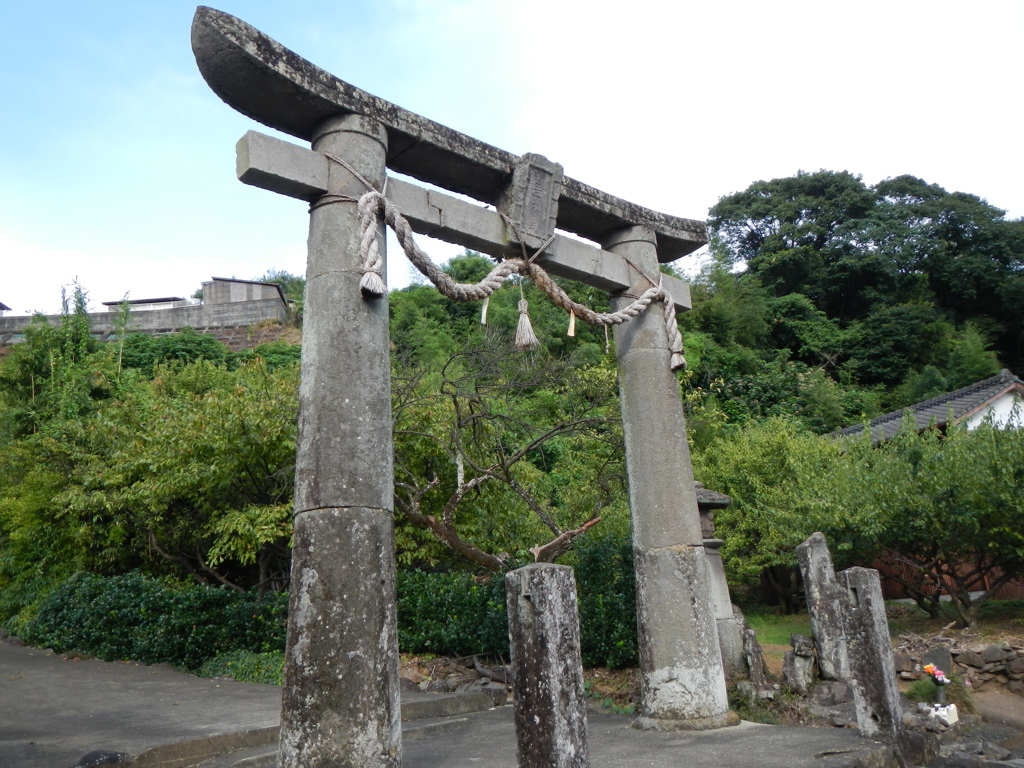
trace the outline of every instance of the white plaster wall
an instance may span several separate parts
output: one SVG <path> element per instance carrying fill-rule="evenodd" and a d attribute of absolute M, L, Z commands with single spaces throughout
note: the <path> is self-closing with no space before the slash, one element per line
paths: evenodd
<path fill-rule="evenodd" d="M 1014 393 L 1007 393 L 983 410 L 975 414 L 965 421 L 966 425 L 969 430 L 975 429 L 991 415 L 993 424 L 1001 428 L 1024 428 L 1024 405 L 1020 396 Z"/>

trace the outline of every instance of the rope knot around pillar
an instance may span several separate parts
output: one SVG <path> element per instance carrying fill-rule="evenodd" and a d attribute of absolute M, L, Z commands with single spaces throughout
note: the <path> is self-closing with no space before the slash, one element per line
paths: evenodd
<path fill-rule="evenodd" d="M 686 368 L 681 332 L 675 319 L 675 304 L 671 295 L 661 284 L 644 275 L 653 285 L 627 306 L 615 312 L 600 313 L 571 299 L 547 272 L 534 260 L 555 238 L 550 238 L 530 257 L 524 252 L 524 258 L 507 258 L 498 263 L 482 280 L 474 284 L 458 283 L 431 260 L 415 241 L 411 227 L 395 205 L 380 192 L 372 188 L 357 201 L 360 226 L 360 253 L 363 263 L 363 275 L 360 281 L 360 289 L 366 298 L 382 297 L 388 292 L 382 276 L 383 260 L 378 242 L 378 216 L 394 233 L 408 259 L 444 295 L 456 301 L 487 300 L 512 274 L 528 278 L 559 307 L 571 315 L 571 325 L 577 317 L 590 325 L 607 327 L 624 323 L 647 310 L 652 302 L 661 302 L 663 311 L 672 371 Z M 526 350 L 540 345 L 526 315 L 526 302 L 523 298 L 519 304 L 520 319 L 517 331 L 517 345 Z"/>

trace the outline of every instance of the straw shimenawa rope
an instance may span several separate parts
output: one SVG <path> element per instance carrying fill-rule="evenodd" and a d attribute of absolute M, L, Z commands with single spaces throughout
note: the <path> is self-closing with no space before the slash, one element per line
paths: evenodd
<path fill-rule="evenodd" d="M 485 300 L 514 273 L 531 279 L 557 306 L 593 326 L 619 325 L 646 311 L 651 302 L 661 302 L 671 356 L 670 367 L 674 370 L 685 368 L 682 340 L 675 317 L 674 301 L 667 290 L 647 276 L 652 285 L 631 304 L 616 312 L 600 313 L 572 300 L 542 268 L 532 261 L 550 242 L 546 243 L 530 258 L 507 258 L 495 266 L 488 275 L 476 284 L 457 283 L 430 259 L 415 242 L 410 225 L 394 204 L 378 191 L 372 188 L 358 200 L 361 234 L 361 254 L 364 264 L 364 273 L 359 286 L 365 296 L 384 296 L 387 290 L 381 274 L 383 263 L 378 244 L 377 216 L 383 216 L 385 222 L 394 232 L 407 257 L 445 296 L 458 301 Z M 525 299 L 519 302 L 520 327 L 517 333 L 517 344 L 522 348 L 534 348 L 538 342 L 529 325 Z"/>

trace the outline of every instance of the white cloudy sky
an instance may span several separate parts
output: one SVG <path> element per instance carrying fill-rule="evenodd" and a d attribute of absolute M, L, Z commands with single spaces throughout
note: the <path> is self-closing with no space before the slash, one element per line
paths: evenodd
<path fill-rule="evenodd" d="M 1021 83 L 1024 79 L 1024 7 L 1023 0 L 842 2 L 718 2 L 566 0 L 212 0 L 306 58 L 369 92 L 514 153 L 537 152 L 563 164 L 567 175 L 650 207 L 689 218 L 703 218 L 719 197 L 762 180 L 822 168 L 860 173 L 868 184 L 907 172 L 947 188 L 977 194 L 1015 217 L 1024 216 Z M 255 124 L 219 102 L 197 73 L 188 42 L 194 4 L 180 0 L 0 1 L 0 300 L 20 313 L 57 310 L 61 287 L 78 278 L 94 302 L 188 294 L 213 275 L 253 278 L 272 268 L 303 272 L 307 214 L 303 203 L 242 185 L 234 179 L 234 142 Z M 406 266 L 394 255 L 392 286 L 408 281 Z"/>

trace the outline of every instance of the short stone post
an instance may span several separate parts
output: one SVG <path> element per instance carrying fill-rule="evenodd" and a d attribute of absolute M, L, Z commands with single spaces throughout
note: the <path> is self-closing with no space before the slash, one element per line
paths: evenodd
<path fill-rule="evenodd" d="M 573 568 L 549 563 L 535 563 L 509 572 L 505 577 L 514 693 L 514 713 L 517 741 L 518 765 L 522 768 L 586 768 L 589 764 L 586 709 L 581 662 L 577 597 Z"/>
<path fill-rule="evenodd" d="M 835 680 L 848 680 L 851 674 L 847 653 L 847 642 L 843 615 L 847 597 L 846 590 L 839 585 L 824 535 L 818 531 L 796 547 L 796 551 L 805 591 L 812 632 L 817 647 L 819 671 L 824 679 Z"/>
<path fill-rule="evenodd" d="M 887 739 L 898 751 L 901 746 L 904 726 L 885 609 L 878 570 L 859 567 L 852 567 L 837 574 L 838 583 L 847 590 L 848 598 L 844 613 L 850 668 L 852 675 L 850 682 L 854 695 L 858 727 L 863 735 Z"/>
<path fill-rule="evenodd" d="M 393 482 L 387 299 L 363 299 L 358 286 L 362 274 L 356 204 L 324 196 L 311 211 L 296 464 L 294 540 L 279 768 L 391 767 L 401 765 L 401 744 L 392 506 Z M 326 120 L 315 133 L 313 148 L 342 158 L 374 184 L 383 185 L 387 137 L 383 128 L 371 118 L 350 115 Z M 364 189 L 340 189 L 332 181 L 331 188 L 357 198 Z"/>
<path fill-rule="evenodd" d="M 791 639 L 792 650 L 787 652 L 784 657 L 783 668 L 783 684 L 800 695 L 807 695 L 814 683 L 816 667 L 815 658 L 815 646 L 812 638 L 797 634 L 792 634 Z"/>
<path fill-rule="evenodd" d="M 637 605 L 643 717 L 637 719 L 637 726 L 671 729 L 708 729 L 739 723 L 738 717 L 729 710 L 707 559 L 704 550 L 678 380 L 669 367 L 669 352 L 664 318 L 660 311 L 652 311 L 614 328 L 618 367 L 636 573 Z M 603 240 L 604 249 L 627 258 L 654 280 L 658 280 L 659 271 L 654 233 L 650 229 L 637 226 L 620 229 Z M 627 296 L 613 297 L 613 309 L 619 309 L 633 300 Z M 639 283 L 641 292 L 651 284 Z"/>

